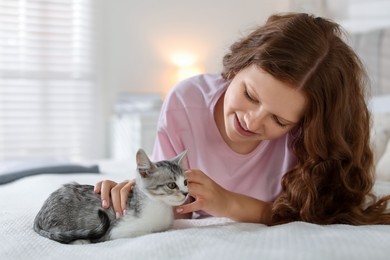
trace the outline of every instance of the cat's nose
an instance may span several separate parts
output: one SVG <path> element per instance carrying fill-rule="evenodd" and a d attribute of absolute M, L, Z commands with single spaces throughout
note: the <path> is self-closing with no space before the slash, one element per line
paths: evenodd
<path fill-rule="evenodd" d="M 183 195 L 186 196 L 188 195 L 188 192 L 182 192 Z"/>

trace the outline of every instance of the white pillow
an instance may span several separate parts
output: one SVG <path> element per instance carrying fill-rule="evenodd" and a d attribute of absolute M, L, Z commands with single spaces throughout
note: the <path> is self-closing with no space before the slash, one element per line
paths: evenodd
<path fill-rule="evenodd" d="M 387 142 L 390 138 L 390 113 L 376 113 L 372 114 L 373 119 L 373 123 L 371 131 L 371 139 L 374 155 L 374 160 L 376 164 L 378 161 L 382 156 L 385 151 Z"/>
<path fill-rule="evenodd" d="M 376 176 L 378 180 L 389 181 L 390 181 L 390 140 L 388 140 L 386 149 L 384 153 L 379 160 L 376 166 Z"/>
<path fill-rule="evenodd" d="M 374 153 L 374 159 L 376 164 L 384 152 L 386 147 L 387 141 L 390 137 L 390 95 L 382 95 L 380 96 L 374 96 L 368 101 L 368 105 L 372 115 L 373 122 L 371 134 L 373 151 Z"/>

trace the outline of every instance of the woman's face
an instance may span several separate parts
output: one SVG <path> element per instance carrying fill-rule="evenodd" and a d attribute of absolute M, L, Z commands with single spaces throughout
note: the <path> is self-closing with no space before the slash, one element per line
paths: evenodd
<path fill-rule="evenodd" d="M 287 84 L 276 79 L 268 73 L 255 65 L 252 65 L 240 71 L 234 78 L 230 84 L 224 96 L 223 111 L 223 125 L 219 125 L 219 129 L 228 145 L 237 152 L 242 153 L 247 153 L 254 149 L 262 140 L 269 140 L 278 138 L 285 134 L 295 126 L 299 122 L 303 115 L 306 103 L 304 94 L 300 91 Z"/>

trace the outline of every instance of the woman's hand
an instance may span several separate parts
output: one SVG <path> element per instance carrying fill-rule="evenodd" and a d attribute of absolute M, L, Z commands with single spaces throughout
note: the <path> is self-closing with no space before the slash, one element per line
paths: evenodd
<path fill-rule="evenodd" d="M 102 208 L 110 208 L 110 194 L 114 210 L 116 213 L 116 218 L 122 217 L 125 213 L 127 209 L 127 199 L 130 192 L 135 184 L 135 180 L 127 180 L 121 183 L 117 183 L 111 180 L 105 180 L 99 182 L 95 185 L 94 192 L 100 194 L 102 202 Z"/>
<path fill-rule="evenodd" d="M 268 225 L 272 223 L 272 203 L 266 202 L 241 194 L 229 191 L 220 186 L 201 171 L 193 169 L 186 171 L 187 183 L 189 191 L 189 195 L 196 199 L 194 202 L 177 207 L 175 212 L 182 214 L 202 210 L 216 217 L 226 217 L 239 222 L 262 223 Z"/>
<path fill-rule="evenodd" d="M 177 213 L 183 214 L 195 211 L 202 210 L 214 216 L 223 217 L 228 216 L 229 206 L 229 198 L 230 192 L 220 186 L 200 170 L 192 169 L 186 171 L 186 175 L 188 186 L 189 191 L 189 195 L 196 199 L 195 201 L 176 208 Z"/>

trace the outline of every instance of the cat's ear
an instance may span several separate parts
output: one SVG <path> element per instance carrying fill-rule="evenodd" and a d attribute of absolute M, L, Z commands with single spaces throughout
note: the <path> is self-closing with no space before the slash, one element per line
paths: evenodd
<path fill-rule="evenodd" d="M 187 153 L 188 149 L 186 149 L 175 157 L 170 160 L 182 166 L 183 168 L 184 166 L 184 160 L 183 160 Z"/>
<path fill-rule="evenodd" d="M 155 164 L 152 162 L 151 161 L 143 149 L 139 149 L 136 155 L 137 169 L 141 176 L 141 177 L 145 178 L 148 177 L 151 173 L 155 172 L 156 168 Z"/>

